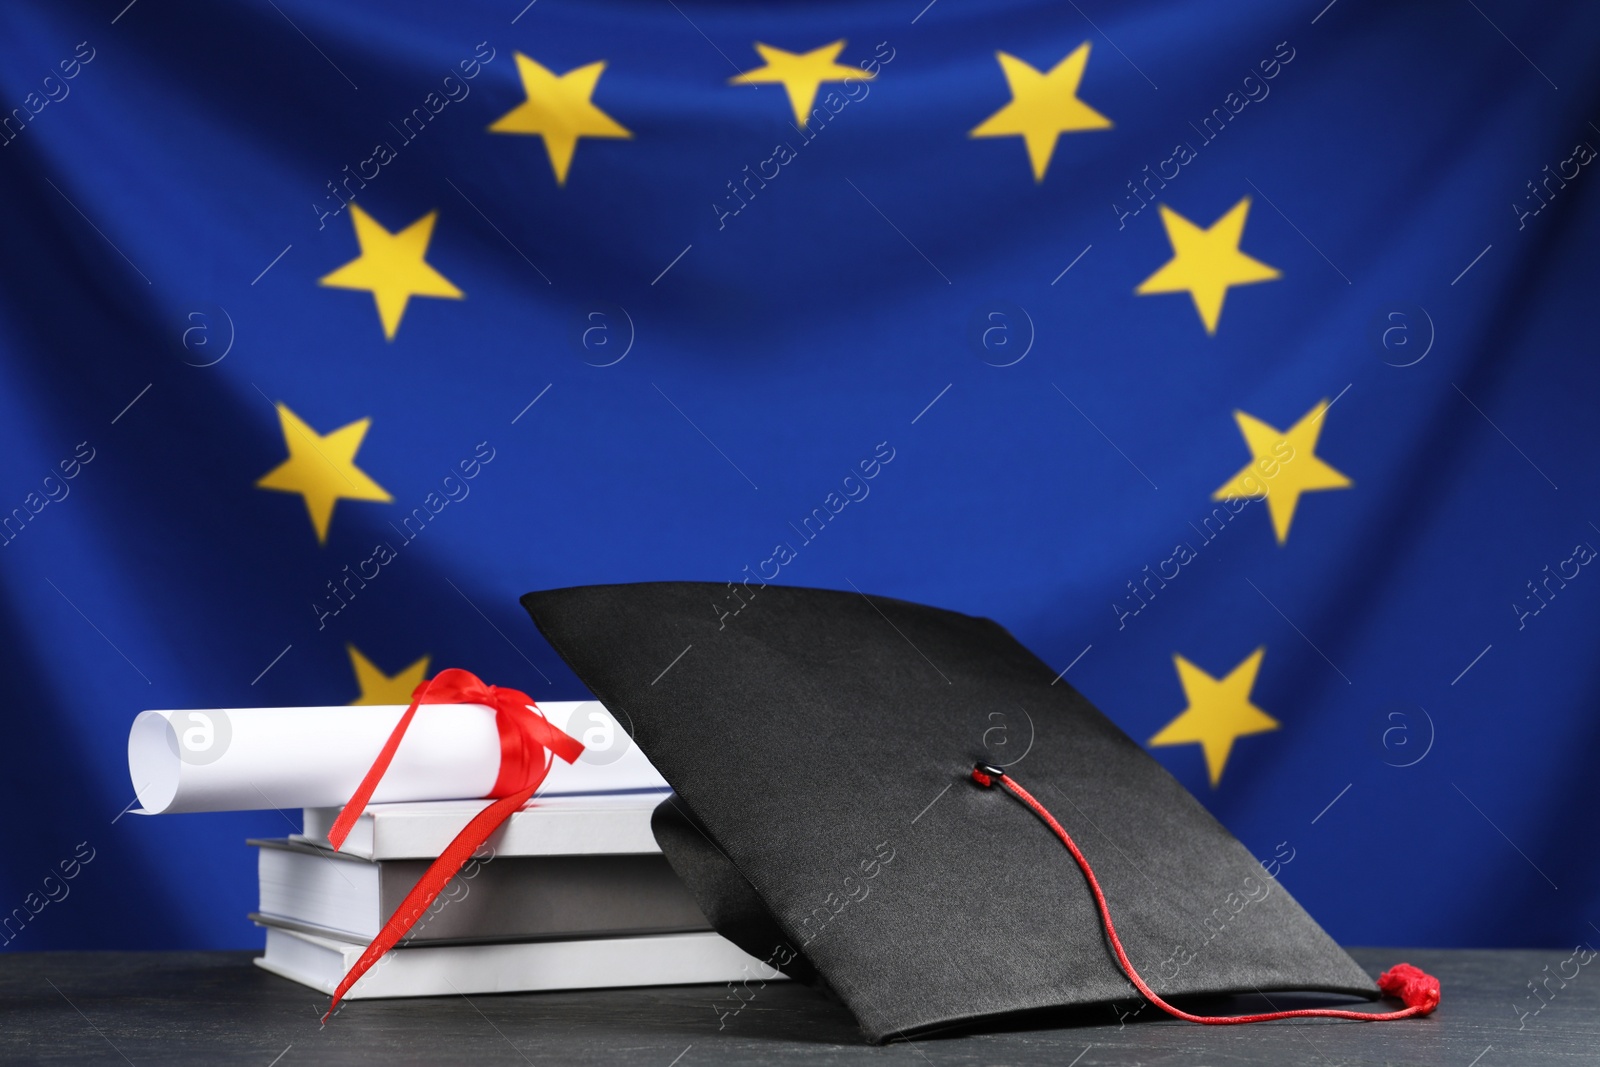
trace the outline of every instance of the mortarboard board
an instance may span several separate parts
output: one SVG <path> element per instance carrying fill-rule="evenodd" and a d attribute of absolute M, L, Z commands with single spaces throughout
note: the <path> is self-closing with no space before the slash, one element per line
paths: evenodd
<path fill-rule="evenodd" d="M 996 723 L 1004 723 L 1012 775 L 1024 779 L 1076 842 L 1098 878 L 1128 957 L 1161 997 L 1308 990 L 1372 998 L 1379 992 L 1369 977 L 1265 871 L 1252 855 L 1143 749 L 994 621 L 862 593 L 741 585 L 744 607 L 734 614 L 723 584 L 668 582 L 569 588 L 527 594 L 521 601 L 557 652 L 621 722 L 675 791 L 653 820 L 661 848 L 718 930 L 771 967 L 829 989 L 851 1010 L 872 1042 L 1006 1013 L 1126 1001 L 1132 995 L 1075 856 L 1002 790 L 974 785 L 974 764 L 996 761 Z"/>

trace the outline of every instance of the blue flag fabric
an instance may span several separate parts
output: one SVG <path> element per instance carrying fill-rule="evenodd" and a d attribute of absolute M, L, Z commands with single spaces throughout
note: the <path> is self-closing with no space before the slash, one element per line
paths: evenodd
<path fill-rule="evenodd" d="M 998 619 L 1166 764 L 1342 942 L 1563 946 L 1594 939 L 1600 864 L 1593 853 L 1600 522 L 1594 345 L 1600 13 L 1586 5 L 1086 2 L 792 4 L 145 2 L 10 4 L 0 19 L 0 189 L 8 206 L 0 303 L 0 565 L 6 640 L 0 939 L 6 949 L 252 946 L 256 871 L 242 837 L 287 833 L 298 812 L 137 818 L 125 762 L 125 731 L 140 709 L 392 702 L 447 665 L 554 700 L 584 692 L 516 605 L 524 591 L 582 583 L 694 578 L 730 584 L 706 609 L 733 625 L 765 581 L 901 597 Z M 1026 708 L 973 709 L 995 759 L 1028 758 Z"/>

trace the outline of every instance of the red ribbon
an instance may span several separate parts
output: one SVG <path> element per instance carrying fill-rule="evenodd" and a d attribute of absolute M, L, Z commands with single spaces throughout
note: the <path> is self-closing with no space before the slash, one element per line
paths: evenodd
<path fill-rule="evenodd" d="M 548 722 L 530 696 L 518 690 L 490 686 L 467 670 L 449 668 L 417 686 L 411 703 L 397 723 L 378 756 L 331 829 L 328 840 L 335 850 L 340 849 L 388 768 L 420 704 L 479 704 L 494 708 L 501 749 L 500 771 L 488 797 L 498 799 L 472 819 L 431 865 L 337 987 L 323 1023 L 334 1013 L 345 993 L 408 932 L 442 890 L 486 840 L 511 814 L 521 809 L 542 784 L 552 764 L 552 754 L 571 764 L 584 752 L 584 745 Z"/>

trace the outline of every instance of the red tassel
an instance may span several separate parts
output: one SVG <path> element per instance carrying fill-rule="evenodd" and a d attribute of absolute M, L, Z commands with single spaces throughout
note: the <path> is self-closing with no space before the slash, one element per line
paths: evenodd
<path fill-rule="evenodd" d="M 1409 963 L 1398 963 L 1377 979 L 1377 985 L 1383 992 L 1401 1000 L 1406 1006 L 1419 1009 L 1417 1014 L 1424 1015 L 1431 1013 L 1438 1007 L 1441 997 L 1439 980 Z"/>
<path fill-rule="evenodd" d="M 1174 1007 L 1159 996 L 1148 986 L 1127 956 L 1113 922 L 1106 899 L 1092 868 L 1069 834 L 1043 805 L 1002 769 L 980 763 L 971 772 L 972 780 L 986 789 L 998 785 L 1022 803 L 1044 822 L 1069 851 L 1079 867 L 1096 903 L 1107 939 L 1124 974 L 1148 1001 L 1171 1016 L 1188 1021 L 1210 1025 L 1236 1025 L 1303 1017 L 1334 1018 L 1365 1022 L 1390 1021 L 1430 1014 L 1440 1003 L 1440 987 L 1437 979 L 1406 963 L 1397 964 L 1382 975 L 1377 983 L 1381 991 L 1402 1001 L 1406 1007 L 1395 1011 L 1375 1013 L 1340 1009 L 1296 1009 L 1235 1016 L 1198 1016 Z"/>

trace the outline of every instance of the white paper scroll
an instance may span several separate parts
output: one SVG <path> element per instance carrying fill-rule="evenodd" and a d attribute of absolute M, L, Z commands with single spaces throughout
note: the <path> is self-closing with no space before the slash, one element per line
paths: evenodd
<path fill-rule="evenodd" d="M 339 806 L 349 800 L 406 708 L 402 706 L 341 706 L 305 708 L 214 709 L 144 711 L 135 718 L 129 737 L 129 769 L 142 814 Z M 500 766 L 500 746 L 492 709 L 479 705 L 427 705 L 420 707 L 372 799 L 373 803 L 478 798 L 491 790 Z M 588 702 L 541 702 L 538 707 L 552 723 L 586 744 L 585 754 L 573 765 L 555 758 L 540 795 L 668 788 L 664 780 L 600 703 Z"/>

